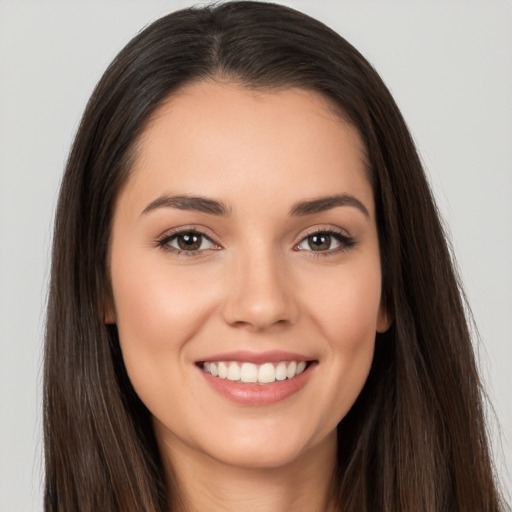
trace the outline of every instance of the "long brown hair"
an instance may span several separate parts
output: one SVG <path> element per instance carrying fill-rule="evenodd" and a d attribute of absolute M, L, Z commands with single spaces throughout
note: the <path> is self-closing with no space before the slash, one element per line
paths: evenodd
<path fill-rule="evenodd" d="M 436 207 L 410 134 L 392 96 L 374 69 L 347 41 L 321 23 L 294 10 L 273 4 L 246 1 L 182 10 L 161 18 L 141 32 L 119 53 L 98 84 L 88 104 L 67 163 L 56 214 L 46 336 L 44 377 L 45 511 L 165 511 L 170 494 L 148 412 L 135 393 L 125 371 L 115 326 L 103 324 L 103 309 L 109 294 L 107 256 L 114 201 L 130 170 L 134 148 L 148 118 L 165 98 L 184 85 L 210 78 L 225 77 L 252 88 L 298 87 L 316 91 L 331 99 L 358 130 L 366 146 L 367 162 L 375 198 L 383 273 L 383 294 L 394 321 L 390 330 L 377 336 L 373 367 L 363 391 L 338 428 L 338 472 L 334 491 L 342 511 L 496 512 L 501 504 L 494 480 L 482 410 L 482 391 L 475 363 L 462 294 Z"/>

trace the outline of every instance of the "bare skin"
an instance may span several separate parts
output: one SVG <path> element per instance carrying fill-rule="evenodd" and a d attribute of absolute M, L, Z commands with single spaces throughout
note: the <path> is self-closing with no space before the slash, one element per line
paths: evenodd
<path fill-rule="evenodd" d="M 233 512 L 244 510 L 255 512 L 286 512 L 290 511 L 333 512 L 337 510 L 330 499 L 331 491 L 331 481 L 336 462 L 332 448 L 332 439 L 328 439 L 322 446 L 315 447 L 311 454 L 304 454 L 304 461 L 297 460 L 286 466 L 275 468 L 242 468 L 237 466 L 227 467 L 210 458 L 200 457 L 186 449 L 177 453 L 168 450 L 174 465 L 180 471 L 173 471 L 178 481 L 178 489 L 183 501 L 170 502 L 170 509 L 182 512 L 198 512 L 204 510 Z"/>
<path fill-rule="evenodd" d="M 252 91 L 239 85 L 209 81 L 185 87 L 159 108 L 141 137 L 132 174 L 118 196 L 109 251 L 113 300 L 104 321 L 117 324 L 125 365 L 136 392 L 152 414 L 156 436 L 169 473 L 175 475 L 180 512 L 227 511 L 265 512 L 334 511 L 328 497 L 336 464 L 336 426 L 354 403 L 368 376 L 373 355 L 376 331 L 386 331 L 390 319 L 381 304 L 381 270 L 373 193 L 367 177 L 361 140 L 353 127 L 341 119 L 321 95 L 303 90 Z M 258 381 L 242 382 L 241 368 L 257 371 Z M 222 365 L 235 373 L 221 375 Z M 264 365 L 276 379 L 262 374 Z"/>

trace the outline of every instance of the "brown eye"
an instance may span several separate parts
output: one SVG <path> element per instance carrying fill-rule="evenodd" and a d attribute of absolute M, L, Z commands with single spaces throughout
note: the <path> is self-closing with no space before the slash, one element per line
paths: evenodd
<path fill-rule="evenodd" d="M 295 246 L 295 250 L 308 252 L 326 256 L 335 254 L 348 249 L 354 246 L 356 242 L 352 237 L 337 231 L 331 230 L 325 230 L 312 233 L 304 237 L 299 244 Z"/>
<path fill-rule="evenodd" d="M 159 241 L 159 246 L 171 252 L 178 252 L 187 253 L 191 256 L 210 249 L 218 249 L 219 247 L 210 240 L 207 236 L 200 232 L 194 231 L 181 231 L 166 237 Z"/>
<path fill-rule="evenodd" d="M 176 239 L 178 246 L 181 250 L 190 251 L 197 250 L 201 247 L 202 243 L 202 235 L 197 233 L 191 232 L 189 233 L 185 233 L 177 235 Z"/>
<path fill-rule="evenodd" d="M 307 239 L 308 244 L 311 250 L 316 251 L 322 251 L 329 250 L 331 245 L 331 236 L 321 233 L 319 234 L 310 235 Z"/>

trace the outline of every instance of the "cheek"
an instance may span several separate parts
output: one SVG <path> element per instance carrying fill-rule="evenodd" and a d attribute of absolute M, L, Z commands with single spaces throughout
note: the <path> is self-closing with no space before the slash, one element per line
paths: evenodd
<path fill-rule="evenodd" d="M 197 325 L 209 309 L 211 298 L 209 291 L 204 286 L 204 276 L 192 270 L 174 272 L 163 265 L 145 264 L 138 264 L 132 260 L 127 263 L 118 265 L 112 278 L 118 328 L 123 331 L 122 340 L 139 341 L 142 345 L 163 343 L 167 346 L 170 341 L 185 339 L 192 336 Z"/>
<path fill-rule="evenodd" d="M 149 406 L 158 397 L 153 390 L 168 386 L 173 380 L 173 386 L 181 386 L 182 379 L 180 362 L 184 357 L 184 347 L 201 327 L 208 317 L 212 307 L 212 292 L 205 288 L 202 277 L 193 268 L 173 270 L 164 264 L 133 255 L 129 257 L 118 258 L 112 272 L 112 283 L 118 332 L 124 362 L 132 384 L 142 400 Z"/>
<path fill-rule="evenodd" d="M 380 311 L 381 289 L 381 277 L 379 261 L 370 264 L 360 265 L 345 269 L 341 268 L 337 274 L 331 274 L 323 287 L 317 287 L 316 291 L 310 298 L 311 308 L 316 311 L 315 318 L 319 328 L 323 330 L 326 339 L 330 340 L 334 347 L 345 346 L 347 350 L 358 350 L 359 345 L 367 343 L 368 339 L 374 340 Z"/>
<path fill-rule="evenodd" d="M 328 354 L 324 361 L 325 376 L 326 380 L 324 397 L 332 406 L 324 417 L 325 425 L 332 429 L 344 417 L 359 395 L 367 379 L 373 359 L 377 321 L 379 313 L 381 292 L 380 277 L 380 267 L 377 263 L 359 268 L 352 267 L 349 273 L 341 269 L 324 292 L 311 298 L 311 304 L 316 304 L 313 317 L 316 329 L 328 343 Z"/>

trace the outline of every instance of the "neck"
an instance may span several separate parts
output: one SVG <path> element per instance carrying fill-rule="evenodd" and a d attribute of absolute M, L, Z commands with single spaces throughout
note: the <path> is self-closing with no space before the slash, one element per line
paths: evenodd
<path fill-rule="evenodd" d="M 172 512 L 201 512 L 205 510 L 212 512 L 233 512 L 242 510 L 246 512 L 324 512 L 335 512 L 336 509 L 331 498 L 332 486 L 336 463 L 336 442 L 335 435 L 320 446 L 316 446 L 293 461 L 280 467 L 260 468 L 234 467 L 223 463 L 205 455 L 199 455 L 192 449 L 182 446 L 165 448 L 167 469 L 173 480 L 174 496 L 179 498 L 173 500 L 171 508 Z M 172 467 L 180 469 L 172 472 Z"/>

